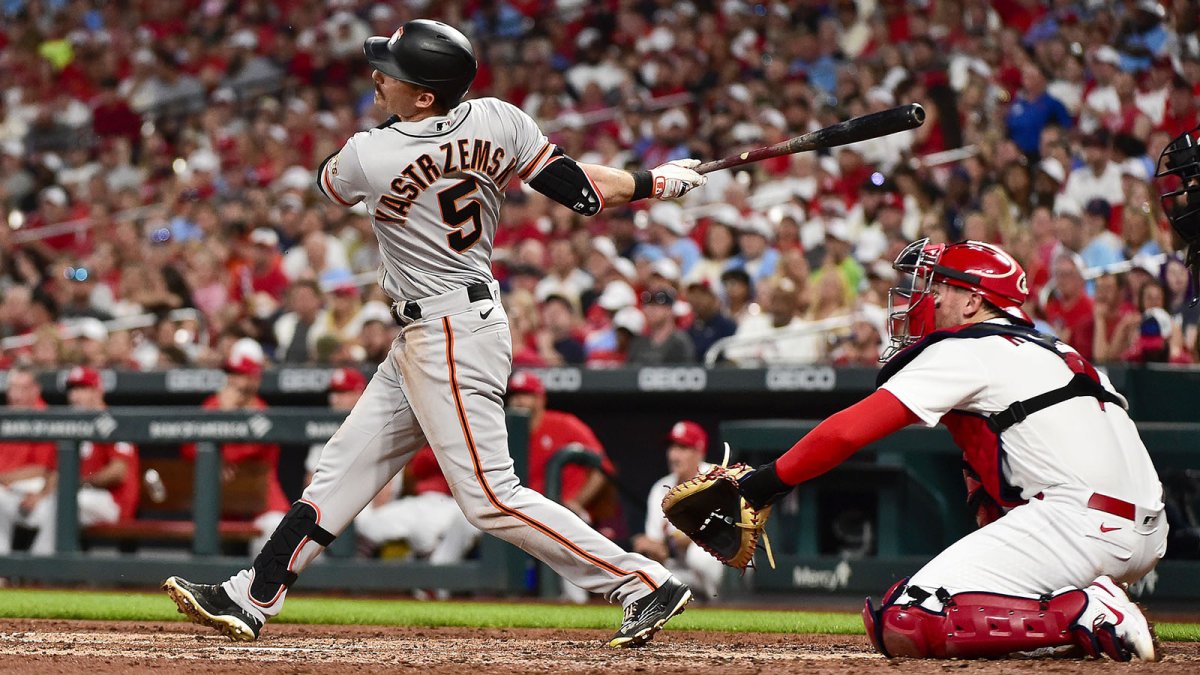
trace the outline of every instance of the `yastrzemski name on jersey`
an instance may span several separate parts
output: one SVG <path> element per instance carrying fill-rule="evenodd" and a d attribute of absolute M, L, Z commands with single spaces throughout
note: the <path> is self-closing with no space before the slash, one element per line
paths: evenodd
<path fill-rule="evenodd" d="M 490 254 L 504 194 L 514 175 L 528 182 L 552 161 L 554 147 L 528 115 L 514 106 L 492 97 L 464 102 L 445 115 L 356 133 L 320 170 L 319 187 L 331 200 L 349 206 L 362 200 L 370 215 L 382 255 L 380 284 L 393 299 L 418 299 L 492 280 Z"/>
<path fill-rule="evenodd" d="M 487 175 L 496 185 L 506 185 L 517 164 L 515 159 L 510 160 L 500 169 L 507 154 L 503 147 L 493 147 L 490 140 L 465 138 L 439 145 L 441 156 L 436 160 L 428 154 L 422 154 L 412 163 L 408 164 L 390 184 L 391 193 L 381 195 L 373 215 L 377 222 L 403 224 L 407 219 L 412 204 L 421 193 L 440 178 L 459 178 L 472 183 L 472 191 L 478 188 L 471 173 Z M 330 171 L 336 171 L 335 165 Z"/>

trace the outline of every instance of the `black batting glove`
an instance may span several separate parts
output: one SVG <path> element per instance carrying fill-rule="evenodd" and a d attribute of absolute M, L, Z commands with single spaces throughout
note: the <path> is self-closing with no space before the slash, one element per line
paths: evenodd
<path fill-rule="evenodd" d="M 763 465 L 738 480 L 738 490 L 742 497 L 752 506 L 757 509 L 763 509 L 770 506 L 791 492 L 794 487 L 786 484 L 779 478 L 774 461 Z"/>

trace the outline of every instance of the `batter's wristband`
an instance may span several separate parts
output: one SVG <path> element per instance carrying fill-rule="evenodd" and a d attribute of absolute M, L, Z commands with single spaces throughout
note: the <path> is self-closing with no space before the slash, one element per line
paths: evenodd
<path fill-rule="evenodd" d="M 634 187 L 632 196 L 630 201 L 634 201 L 648 198 L 652 196 L 654 181 L 651 172 L 647 170 L 640 170 L 631 173 L 634 180 Z"/>

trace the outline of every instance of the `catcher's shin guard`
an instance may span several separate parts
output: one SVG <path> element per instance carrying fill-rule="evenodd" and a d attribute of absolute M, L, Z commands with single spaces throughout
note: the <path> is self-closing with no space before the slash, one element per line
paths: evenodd
<path fill-rule="evenodd" d="M 983 592 L 961 593 L 951 596 L 940 588 L 937 595 L 943 606 L 941 611 L 931 611 L 918 603 L 930 595 L 922 589 L 901 586 L 902 582 L 891 588 L 878 611 L 872 608 L 869 599 L 864 610 L 864 624 L 875 648 L 887 657 L 944 658 L 992 658 L 1050 648 L 1076 646 L 1089 656 L 1096 657 L 1102 651 L 1108 653 L 1104 641 L 1107 635 L 1099 636 L 1075 623 L 1089 603 L 1083 590 L 1072 589 L 1051 597 L 1032 599 Z M 896 602 L 906 591 L 910 599 L 902 604 Z"/>
<path fill-rule="evenodd" d="M 869 595 L 866 599 L 862 615 L 866 633 L 876 651 L 885 656 L 891 657 L 884 645 L 882 635 L 883 623 L 881 619 L 882 612 L 894 604 L 905 591 L 909 577 L 905 577 L 894 584 L 886 591 L 882 599 L 880 608 L 876 610 L 873 606 Z"/>
<path fill-rule="evenodd" d="M 310 542 L 320 547 L 328 547 L 337 536 L 319 526 L 319 512 L 315 506 L 305 501 L 297 501 L 291 507 L 253 563 L 253 581 L 250 587 L 250 597 L 253 602 L 265 607 L 274 604 L 284 589 L 290 587 L 298 577 L 296 570 L 317 554 L 314 549 L 301 561 L 301 552 Z"/>

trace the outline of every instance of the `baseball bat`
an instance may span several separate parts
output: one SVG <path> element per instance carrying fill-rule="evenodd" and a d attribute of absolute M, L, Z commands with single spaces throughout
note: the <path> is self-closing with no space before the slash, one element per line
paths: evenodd
<path fill-rule="evenodd" d="M 921 105 L 913 103 L 854 118 L 765 147 L 759 148 L 699 165 L 695 170 L 701 174 L 734 167 L 779 156 L 840 146 L 917 128 L 925 121 L 925 111 Z"/>

